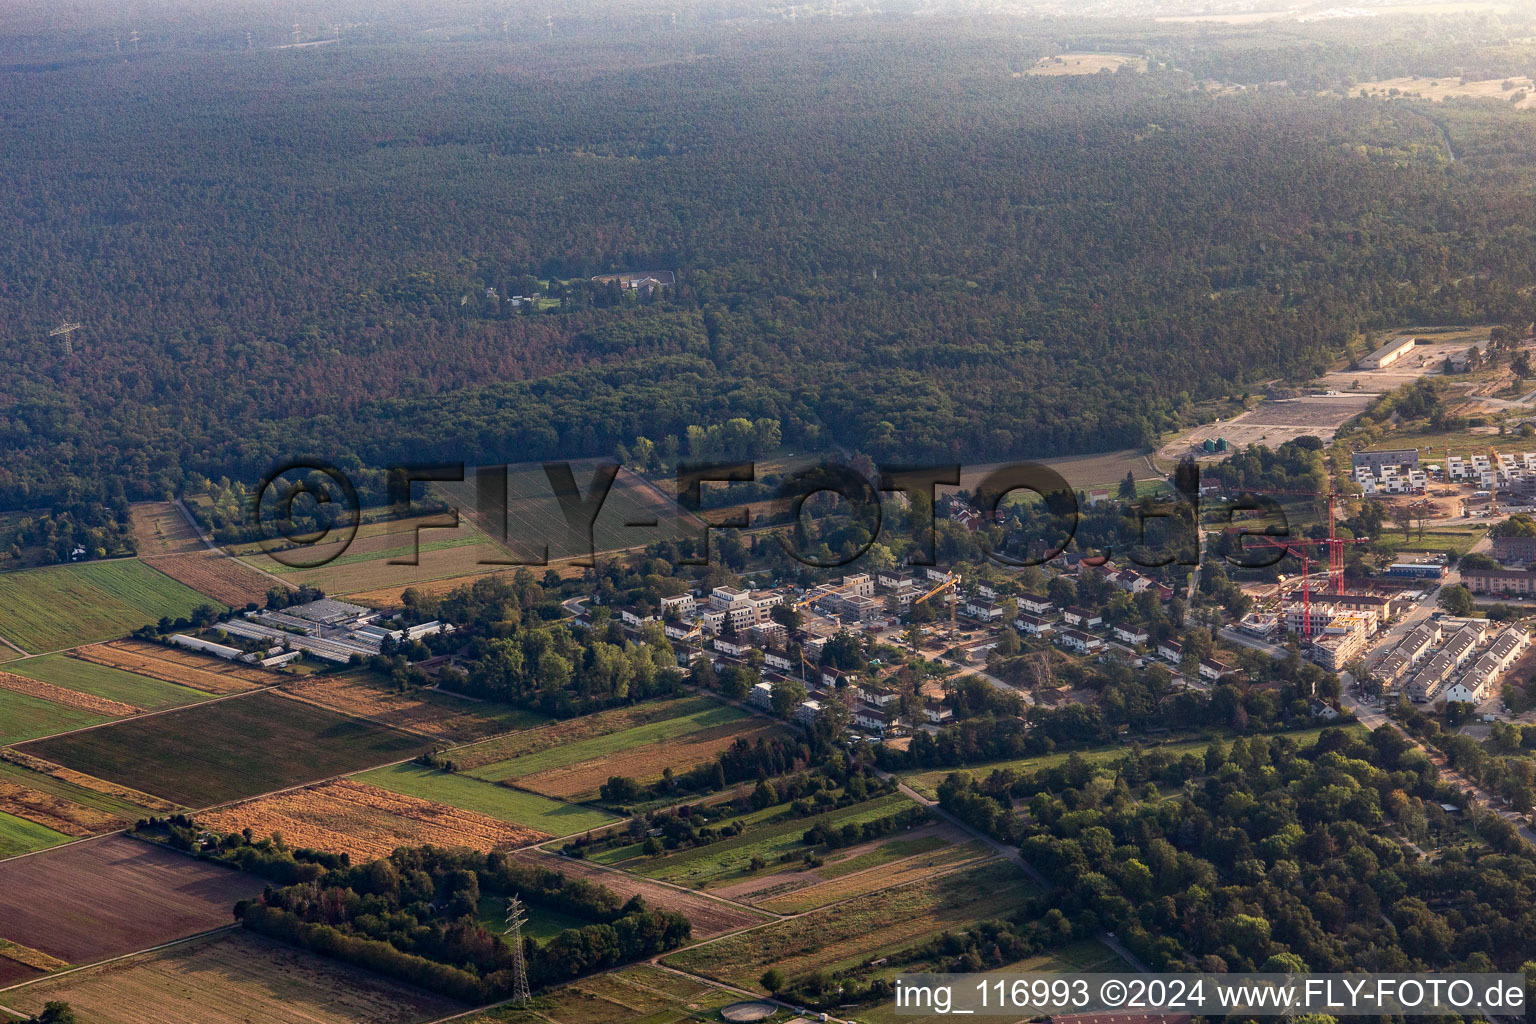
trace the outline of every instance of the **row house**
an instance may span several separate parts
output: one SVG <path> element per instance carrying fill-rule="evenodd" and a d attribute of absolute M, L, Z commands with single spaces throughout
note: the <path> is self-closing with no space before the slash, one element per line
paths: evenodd
<path fill-rule="evenodd" d="M 1471 568 L 1461 570 L 1462 581 L 1473 593 L 1496 594 L 1525 594 L 1536 593 L 1536 569 L 1528 568 L 1513 568 L 1487 569 Z"/>
<path fill-rule="evenodd" d="M 1167 661 L 1177 664 L 1182 661 L 1182 646 L 1178 641 L 1166 640 L 1158 643 L 1156 650 L 1157 655 Z"/>
<path fill-rule="evenodd" d="M 1056 635 L 1055 641 L 1058 645 L 1080 653 L 1087 653 L 1097 649 L 1103 645 L 1103 641 L 1099 638 L 1076 629 L 1069 628 L 1061 631 Z"/>
<path fill-rule="evenodd" d="M 1028 613 L 1032 615 L 1041 616 L 1051 613 L 1055 607 L 1052 601 L 1045 597 L 1033 594 L 1026 593 L 1020 595 L 1016 600 L 1016 605 L 1021 612 Z"/>
<path fill-rule="evenodd" d="M 649 623 L 660 621 L 660 616 L 654 613 L 643 613 L 632 606 L 627 606 L 619 609 L 620 620 L 627 626 L 638 629 Z"/>
<path fill-rule="evenodd" d="M 856 705 L 851 715 L 854 726 L 882 737 L 888 733 L 901 727 L 901 721 L 898 716 L 879 708 Z"/>
<path fill-rule="evenodd" d="M 1001 606 L 989 600 L 973 598 L 967 600 L 965 607 L 966 614 L 971 617 L 983 622 L 993 622 L 1002 619 L 1004 611 Z"/>
<path fill-rule="evenodd" d="M 937 725 L 949 720 L 953 717 L 953 709 L 944 702 L 929 700 L 924 703 L 923 713 L 928 722 Z"/>
<path fill-rule="evenodd" d="M 1081 628 L 1091 628 L 1103 625 L 1103 619 L 1100 613 L 1075 606 L 1070 606 L 1062 611 L 1062 621 L 1070 626 Z"/>
<path fill-rule="evenodd" d="M 1214 682 L 1235 672 L 1235 668 L 1210 658 L 1202 658 L 1199 663 L 1198 670 L 1200 677 Z"/>
<path fill-rule="evenodd" d="M 1147 643 L 1150 634 L 1142 627 L 1138 626 L 1115 625 L 1112 632 L 1116 639 L 1128 644 L 1138 645 Z"/>
<path fill-rule="evenodd" d="M 901 695 L 894 689 L 876 684 L 868 683 L 854 684 L 854 694 L 856 698 L 864 703 L 881 709 L 899 701 Z"/>
<path fill-rule="evenodd" d="M 1015 619 L 1013 624 L 1016 630 L 1033 637 L 1043 636 L 1051 632 L 1053 628 L 1049 621 L 1036 615 L 1030 614 L 1021 614 Z"/>
<path fill-rule="evenodd" d="M 794 669 L 794 662 L 788 654 L 778 650 L 769 649 L 764 651 L 764 663 L 766 667 L 787 673 Z"/>
<path fill-rule="evenodd" d="M 718 636 L 712 639 L 712 645 L 715 650 L 730 657 L 739 659 L 745 657 L 752 648 L 750 644 L 737 638 L 725 636 Z"/>

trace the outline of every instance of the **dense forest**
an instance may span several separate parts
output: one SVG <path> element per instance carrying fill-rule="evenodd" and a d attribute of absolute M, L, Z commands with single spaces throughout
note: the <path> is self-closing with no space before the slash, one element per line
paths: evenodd
<path fill-rule="evenodd" d="M 1375 41 L 1308 30 L 1264 35 L 1050 21 L 886 18 L 770 25 L 721 5 L 703 5 L 667 31 L 629 32 L 625 18 L 654 17 L 625 5 L 602 30 L 580 4 L 548 36 L 454 4 L 437 13 L 463 31 L 390 30 L 393 7 L 319 48 L 244 50 L 244 32 L 204 12 L 180 28 L 86 20 L 50 42 L 24 16 L 0 43 L 7 83 L 0 119 L 0 507 L 39 508 L 64 498 L 162 497 L 208 477 L 253 481 L 279 460 L 314 454 L 356 466 L 451 458 L 483 462 L 644 450 L 710 456 L 710 431 L 735 418 L 752 423 L 754 444 L 804 451 L 843 445 L 879 459 L 995 459 L 1142 446 L 1195 415 L 1201 403 L 1320 370 L 1366 327 L 1417 320 L 1529 322 L 1536 235 L 1527 215 L 1534 121 L 1490 103 L 1428 107 L 1343 96 L 1354 78 L 1449 59 L 1413 25 L 1390 23 Z M 1475 17 L 1446 22 L 1445 43 L 1507 75 L 1530 67 L 1513 26 Z M 1104 46 L 1149 54 L 1149 70 L 1057 80 L 1019 73 L 1066 45 Z M 637 294 L 587 280 L 623 270 L 675 272 L 675 286 Z M 1318 85 L 1215 91 L 1194 86 L 1205 79 Z M 64 342 L 48 333 L 65 320 L 84 324 Z M 121 42 L 127 28 L 145 28 L 142 49 Z"/>

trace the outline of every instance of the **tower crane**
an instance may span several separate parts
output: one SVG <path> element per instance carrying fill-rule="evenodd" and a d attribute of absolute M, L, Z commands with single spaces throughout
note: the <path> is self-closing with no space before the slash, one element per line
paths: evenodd
<path fill-rule="evenodd" d="M 1315 540 L 1276 537 L 1264 534 L 1248 533 L 1242 537 L 1251 537 L 1272 547 L 1277 547 L 1300 560 L 1302 564 L 1303 614 L 1302 635 L 1310 639 L 1312 634 L 1310 572 L 1311 560 L 1306 553 L 1305 548 L 1320 546 L 1328 548 L 1331 559 L 1334 548 L 1342 550 L 1342 545 L 1370 543 L 1366 538 L 1343 539 L 1335 538 Z M 1240 541 L 1240 550 L 1245 550 Z M 1335 594 L 1342 593 L 1336 588 Z"/>
<path fill-rule="evenodd" d="M 949 604 L 950 616 L 950 633 L 951 639 L 956 634 L 955 611 L 957 593 L 955 590 L 961 581 L 961 577 L 953 574 L 950 578 L 913 600 L 912 604 L 913 608 L 938 594 L 947 590 L 951 591 Z M 912 650 L 916 650 L 915 632 L 912 632 Z"/>

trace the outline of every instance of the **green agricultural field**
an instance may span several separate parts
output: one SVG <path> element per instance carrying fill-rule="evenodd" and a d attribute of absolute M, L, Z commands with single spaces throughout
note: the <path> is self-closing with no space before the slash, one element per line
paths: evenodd
<path fill-rule="evenodd" d="M 661 960 L 663 964 L 728 983 L 760 991 L 758 979 L 769 966 L 778 967 L 791 979 L 819 970 L 835 971 L 851 969 L 918 944 L 942 932 L 962 929 L 979 921 L 1005 914 L 1035 890 L 1014 864 L 994 861 L 981 866 L 868 894 L 819 910 L 671 954 Z"/>
<path fill-rule="evenodd" d="M 893 794 L 818 815 L 799 818 L 789 813 L 787 805 L 777 805 L 741 819 L 748 826 L 741 835 L 709 845 L 689 848 L 658 858 L 644 857 L 638 844 L 612 851 L 613 855 L 593 858 L 602 863 L 609 863 L 642 875 L 678 884 L 704 888 L 740 880 L 753 874 L 749 863 L 758 856 L 769 865 L 755 874 L 796 867 L 781 861 L 784 854 L 798 854 L 810 849 L 803 844 L 803 833 L 821 823 L 837 829 L 849 824 L 860 825 L 913 807 L 913 802 L 901 794 Z"/>
<path fill-rule="evenodd" d="M 523 825 L 560 837 L 610 824 L 618 819 L 607 812 L 575 804 L 569 804 L 461 775 L 426 768 L 413 764 L 400 764 L 364 773 L 356 777 L 361 781 L 393 791 L 483 813 L 507 822 Z"/>
<path fill-rule="evenodd" d="M 69 689 L 127 703 L 148 710 L 158 710 L 186 705 L 209 699 L 213 696 L 192 688 L 139 675 L 131 672 L 62 655 L 48 655 L 43 657 L 27 659 L 10 667 L 9 671 Z"/>
<path fill-rule="evenodd" d="M 196 809 L 410 757 L 431 745 L 422 738 L 331 712 L 265 690 L 250 695 L 128 720 L 86 732 L 27 744 L 20 749 L 35 756 Z"/>
<path fill-rule="evenodd" d="M 124 559 L 39 568 L 0 575 L 0 635 L 33 654 L 119 637 L 165 616 L 176 618 L 188 616 L 200 605 L 217 603 L 136 560 Z"/>
<path fill-rule="evenodd" d="M 541 772 L 608 756 L 637 748 L 680 738 L 692 733 L 739 721 L 751 717 L 747 712 L 703 698 L 682 702 L 688 706 L 677 716 L 499 761 L 468 770 L 467 775 L 493 782 L 522 778 Z"/>
<path fill-rule="evenodd" d="M 20 766 L 0 761 L 0 783 L 10 783 L 23 786 L 108 813 L 130 821 L 143 817 L 152 810 L 118 797 L 80 786 L 70 782 L 24 768 Z"/>
<path fill-rule="evenodd" d="M 11 857 L 44 849 L 70 841 L 70 837 L 24 819 L 0 811 L 0 859 Z"/>
<path fill-rule="evenodd" d="M 90 725 L 113 720 L 110 716 L 69 707 L 36 697 L 0 689 L 0 744 L 8 744 L 69 731 Z"/>

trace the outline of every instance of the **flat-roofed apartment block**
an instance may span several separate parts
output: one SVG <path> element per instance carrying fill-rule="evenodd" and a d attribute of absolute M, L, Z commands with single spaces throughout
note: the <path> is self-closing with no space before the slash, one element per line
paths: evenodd
<path fill-rule="evenodd" d="M 1528 594 L 1536 592 L 1536 570 L 1529 568 L 1507 568 L 1487 569 L 1475 568 L 1463 569 L 1461 573 L 1463 583 L 1474 593 L 1499 594 Z"/>

